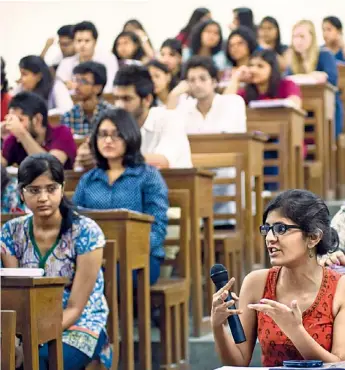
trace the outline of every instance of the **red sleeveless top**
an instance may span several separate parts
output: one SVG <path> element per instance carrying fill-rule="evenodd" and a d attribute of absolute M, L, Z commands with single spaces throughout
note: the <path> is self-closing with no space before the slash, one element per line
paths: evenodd
<path fill-rule="evenodd" d="M 303 325 L 307 332 L 312 336 L 315 341 L 328 351 L 331 351 L 334 318 L 332 313 L 333 301 L 335 295 L 337 284 L 342 275 L 330 269 L 323 267 L 323 277 L 320 289 L 314 302 L 303 314 Z M 258 326 L 258 338 L 262 351 L 262 365 L 266 367 L 275 366 L 282 366 L 284 360 L 304 360 L 291 341 L 280 329 L 275 323 L 273 319 L 261 312 L 257 312 Z M 263 298 L 272 300 L 276 300 L 276 288 L 280 267 L 273 267 L 269 271 L 264 291 Z"/>

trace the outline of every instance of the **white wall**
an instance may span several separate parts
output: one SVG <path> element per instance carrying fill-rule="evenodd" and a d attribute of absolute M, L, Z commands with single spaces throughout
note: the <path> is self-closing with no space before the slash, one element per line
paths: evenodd
<path fill-rule="evenodd" d="M 265 16 L 270 15 L 276 17 L 280 23 L 283 41 L 289 43 L 291 26 L 297 21 L 303 18 L 311 19 L 317 27 L 320 44 L 322 41 L 321 32 L 321 19 L 327 15 L 336 15 L 342 18 L 343 23 L 345 23 L 345 0 L 339 0 L 206 0 L 131 0 L 93 1 L 78 0 L 70 1 L 66 0 L 54 1 L 0 1 L 1 20 L 0 25 L 0 50 L 7 63 L 7 73 L 11 84 L 18 78 L 18 62 L 21 57 L 30 54 L 39 54 L 44 45 L 47 38 L 53 36 L 61 25 L 73 23 L 83 20 L 90 20 L 94 22 L 99 32 L 99 47 L 111 49 L 113 41 L 121 29 L 124 22 L 130 18 L 138 18 L 143 24 L 157 49 L 161 42 L 168 37 L 175 36 L 188 20 L 191 13 L 197 6 L 205 6 L 211 9 L 214 19 L 220 22 L 224 30 L 224 37 L 228 36 L 227 26 L 232 18 L 231 9 L 240 6 L 246 6 L 253 9 L 257 23 Z"/>

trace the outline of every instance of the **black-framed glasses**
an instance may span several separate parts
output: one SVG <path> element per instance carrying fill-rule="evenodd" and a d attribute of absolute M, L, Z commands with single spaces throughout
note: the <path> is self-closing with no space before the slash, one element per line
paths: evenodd
<path fill-rule="evenodd" d="M 104 140 L 109 137 L 110 137 L 112 141 L 114 141 L 120 138 L 120 135 L 118 131 L 109 132 L 100 130 L 97 134 L 97 138 L 103 140 Z"/>
<path fill-rule="evenodd" d="M 282 223 L 276 223 L 272 225 L 265 224 L 260 226 L 260 232 L 262 236 L 267 236 L 271 229 L 274 236 L 278 235 L 282 235 L 286 233 L 289 229 L 300 229 L 302 228 L 296 225 L 289 225 Z"/>

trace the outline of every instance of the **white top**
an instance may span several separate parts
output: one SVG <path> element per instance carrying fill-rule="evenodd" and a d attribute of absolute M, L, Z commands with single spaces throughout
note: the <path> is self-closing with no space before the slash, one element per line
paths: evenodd
<path fill-rule="evenodd" d="M 118 62 L 115 56 L 110 52 L 101 52 L 96 50 L 93 56 L 92 61 L 94 61 L 105 65 L 107 73 L 107 82 L 104 88 L 104 93 L 111 93 L 113 89 L 113 84 L 116 73 L 118 69 Z M 72 80 L 73 72 L 74 67 L 80 64 L 79 58 L 78 54 L 70 57 L 64 58 L 60 63 L 58 68 L 56 72 L 56 77 L 60 79 L 64 82 Z"/>
<path fill-rule="evenodd" d="M 147 119 L 141 129 L 142 141 L 141 150 L 143 154 L 160 154 L 165 156 L 169 162 L 170 168 L 191 168 L 192 166 L 190 145 L 182 123 L 178 118 L 175 112 L 162 107 L 154 107 L 150 109 Z"/>
<path fill-rule="evenodd" d="M 244 99 L 237 94 L 224 95 L 216 94 L 213 101 L 211 108 L 204 118 L 197 108 L 197 100 L 192 98 L 187 98 L 180 102 L 177 107 L 176 110 L 185 123 L 186 132 L 190 134 L 227 133 L 243 133 L 247 131 L 246 118 L 246 109 Z"/>
<path fill-rule="evenodd" d="M 197 100 L 192 98 L 187 98 L 177 105 L 176 110 L 185 124 L 185 129 L 188 134 L 201 134 L 224 133 L 244 133 L 247 131 L 246 118 L 246 110 L 245 103 L 242 97 L 234 94 L 228 95 L 224 95 L 216 94 L 213 101 L 211 108 L 204 118 L 197 108 Z M 235 195 L 235 185 L 213 185 L 213 194 L 221 196 L 231 196 Z M 236 212 L 235 202 L 229 202 L 214 205 L 214 211 L 219 214 Z M 236 176 L 236 172 L 234 168 L 220 168 L 215 169 L 216 177 L 224 178 L 225 177 L 232 178 Z M 229 222 L 225 220 L 216 220 L 214 224 L 225 224 L 229 223 L 234 224 L 235 222 Z M 242 192 L 244 196 L 244 189 L 242 185 Z"/>

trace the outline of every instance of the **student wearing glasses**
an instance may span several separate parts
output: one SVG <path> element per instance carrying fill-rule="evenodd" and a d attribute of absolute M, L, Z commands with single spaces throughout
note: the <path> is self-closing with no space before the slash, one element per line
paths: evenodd
<path fill-rule="evenodd" d="M 317 255 L 324 255 L 337 249 L 339 242 L 338 234 L 330 225 L 330 216 L 327 206 L 321 198 L 306 190 L 289 190 L 280 194 L 268 204 L 263 216 L 263 224 L 259 229 L 264 238 L 272 268 L 253 271 L 243 281 L 239 298 L 233 293 L 234 300 L 225 302 L 233 283 L 233 278 L 213 296 L 211 319 L 216 348 L 223 364 L 233 366 L 249 366 L 257 338 L 262 350 L 262 364 L 267 367 L 282 366 L 284 360 L 294 360 L 313 359 L 331 363 L 345 360 L 345 334 L 343 329 L 345 325 L 345 277 L 334 271 L 318 264 Z M 227 317 L 239 313 L 247 341 L 237 345 L 227 330 Z M 239 304 L 238 310 L 228 309 L 237 300 Z"/>
<path fill-rule="evenodd" d="M 109 311 L 104 294 L 104 280 L 103 273 L 101 268 L 105 243 L 104 235 L 99 227 L 94 221 L 75 212 L 64 195 L 64 170 L 60 161 L 49 153 L 31 155 L 21 163 L 18 173 L 18 180 L 21 197 L 32 214 L 13 219 L 3 225 L 1 236 L 1 259 L 5 268 L 43 268 L 46 277 L 54 277 L 59 276 L 68 278 L 68 283 L 65 287 L 63 296 L 62 337 L 64 370 L 72 370 L 84 368 L 95 359 L 99 359 L 107 370 L 111 367 L 112 358 L 112 352 L 108 342 L 105 328 Z M 39 348 L 39 370 L 49 370 L 48 347 L 47 343 Z M 18 366 L 23 353 L 20 346 L 16 350 Z"/>
<path fill-rule="evenodd" d="M 92 130 L 94 122 L 103 111 L 112 107 L 113 106 L 101 97 L 107 78 L 106 69 L 104 65 L 93 61 L 89 61 L 80 64 L 74 68 L 73 72 L 74 76 L 73 81 L 75 85 L 75 93 L 78 103 L 74 105 L 72 109 L 61 117 L 61 123 L 69 127 L 75 135 L 79 135 L 86 136 L 90 134 Z"/>
<path fill-rule="evenodd" d="M 91 137 L 91 145 L 97 163 L 96 167 L 82 176 L 74 193 L 73 202 L 79 207 L 102 210 L 111 209 L 126 209 L 154 216 L 154 221 L 151 227 L 150 240 L 151 249 L 150 262 L 150 283 L 154 285 L 160 274 L 160 266 L 165 257 L 164 243 L 167 227 L 168 189 L 160 173 L 155 167 L 145 164 L 145 160 L 140 150 L 141 144 L 141 136 L 139 126 L 131 114 L 122 108 L 105 111 L 98 120 Z M 136 281 L 136 273 L 133 280 Z"/>

